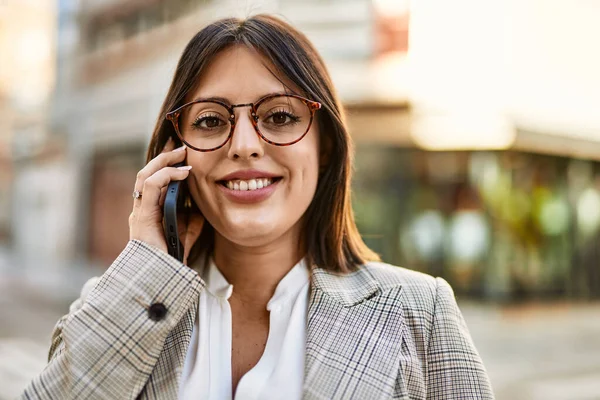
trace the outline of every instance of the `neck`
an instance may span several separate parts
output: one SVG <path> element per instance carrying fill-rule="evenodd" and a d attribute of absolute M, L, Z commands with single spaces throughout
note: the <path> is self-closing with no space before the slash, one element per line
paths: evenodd
<path fill-rule="evenodd" d="M 215 232 L 214 260 L 220 271 L 229 283 L 233 285 L 232 299 L 243 302 L 247 306 L 259 311 L 264 311 L 268 302 L 272 297 L 279 282 L 301 259 L 305 253 L 304 247 L 297 231 L 293 229 L 271 243 L 256 247 L 242 246 L 232 242 Z"/>

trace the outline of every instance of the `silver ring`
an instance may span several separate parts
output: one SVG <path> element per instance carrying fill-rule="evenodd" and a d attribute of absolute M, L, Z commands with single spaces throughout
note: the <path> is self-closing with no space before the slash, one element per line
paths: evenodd
<path fill-rule="evenodd" d="M 142 192 L 140 191 L 135 190 L 132 195 L 133 198 L 136 199 L 140 199 L 142 196 Z"/>

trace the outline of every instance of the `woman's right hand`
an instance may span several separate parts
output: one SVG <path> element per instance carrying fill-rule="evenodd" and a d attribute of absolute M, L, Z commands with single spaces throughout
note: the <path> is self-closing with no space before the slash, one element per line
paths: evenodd
<path fill-rule="evenodd" d="M 173 167 L 172 165 L 184 161 L 186 157 L 186 146 L 174 149 L 173 139 L 169 139 L 162 153 L 150 161 L 143 169 L 138 172 L 135 184 L 135 190 L 143 193 L 140 198 L 134 199 L 133 210 L 129 218 L 130 239 L 137 239 L 167 252 L 168 250 L 164 233 L 163 222 L 163 206 L 168 184 L 172 181 L 178 181 L 186 179 L 190 172 L 191 166 Z M 181 241 L 184 245 L 184 263 L 186 263 L 190 248 L 199 236 L 205 219 L 200 215 L 194 215 L 182 224 L 178 223 Z"/>

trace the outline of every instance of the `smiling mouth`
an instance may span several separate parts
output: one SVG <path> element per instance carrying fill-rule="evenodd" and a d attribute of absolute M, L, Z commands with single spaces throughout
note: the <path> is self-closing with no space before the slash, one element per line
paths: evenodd
<path fill-rule="evenodd" d="M 238 191 L 252 191 L 262 189 L 267 187 L 273 184 L 282 179 L 282 177 L 276 177 L 272 178 L 262 178 L 243 180 L 236 179 L 232 180 L 222 181 L 218 181 L 219 184 L 231 190 Z"/>

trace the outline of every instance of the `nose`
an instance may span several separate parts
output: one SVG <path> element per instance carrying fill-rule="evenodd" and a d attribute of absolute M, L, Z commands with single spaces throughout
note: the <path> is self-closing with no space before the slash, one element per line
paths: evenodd
<path fill-rule="evenodd" d="M 243 159 L 260 158 L 264 155 L 263 143 L 255 129 L 251 121 L 251 116 L 249 110 L 240 109 L 236 118 L 236 122 L 228 151 L 228 157 L 231 159 Z"/>

